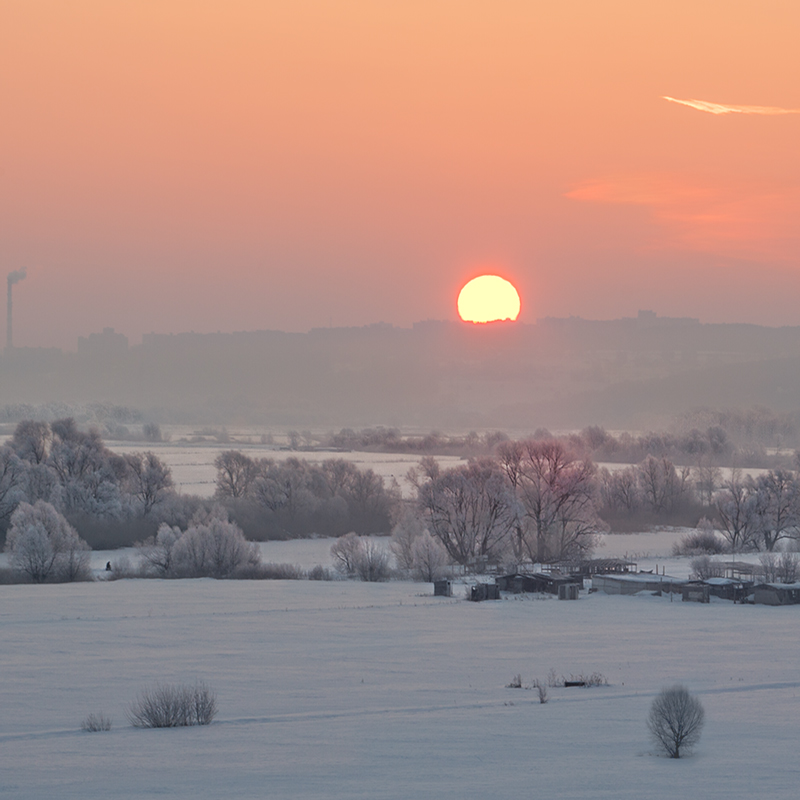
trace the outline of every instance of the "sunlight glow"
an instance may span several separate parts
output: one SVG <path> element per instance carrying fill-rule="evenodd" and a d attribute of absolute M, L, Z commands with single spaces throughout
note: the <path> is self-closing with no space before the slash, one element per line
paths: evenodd
<path fill-rule="evenodd" d="M 520 297 L 514 286 L 508 281 L 496 275 L 483 275 L 469 281 L 461 290 L 458 299 L 458 312 L 462 320 L 469 322 L 482 323 L 503 320 L 516 320 L 520 310 Z"/>

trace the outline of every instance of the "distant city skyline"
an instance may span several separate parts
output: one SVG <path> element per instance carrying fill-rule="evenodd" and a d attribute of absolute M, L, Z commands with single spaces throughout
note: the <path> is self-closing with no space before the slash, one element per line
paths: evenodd
<path fill-rule="evenodd" d="M 796 80 L 796 32 L 800 27 L 800 5 L 742 1 L 720 11 L 717 3 L 567 0 L 551 6 L 513 0 L 501 4 L 450 0 L 387 4 L 364 0 L 308 0 L 301 3 L 70 0 L 8 0 L 0 12 L 0 262 L 6 274 L 27 268 L 27 277 L 14 291 L 14 336 L 16 345 L 74 347 L 78 337 L 112 326 L 136 343 L 145 332 L 287 330 L 457 318 L 456 299 L 464 282 L 486 271 L 511 280 L 522 297 L 521 323 L 547 317 L 619 318 L 653 307 L 660 315 L 772 325 L 799 325 L 800 271 L 800 87 Z"/>

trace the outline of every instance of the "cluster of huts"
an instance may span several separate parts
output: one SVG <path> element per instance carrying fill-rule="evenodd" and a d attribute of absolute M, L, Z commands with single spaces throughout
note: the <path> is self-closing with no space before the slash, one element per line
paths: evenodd
<path fill-rule="evenodd" d="M 515 593 L 548 593 L 565 600 L 578 600 L 580 590 L 591 584 L 590 591 L 600 591 L 607 594 L 632 595 L 642 592 L 659 595 L 668 594 L 681 597 L 682 601 L 707 603 L 714 597 L 740 603 L 775 605 L 800 604 L 800 583 L 789 584 L 757 582 L 754 564 L 736 562 L 726 565 L 726 576 L 700 580 L 685 580 L 650 571 L 646 572 L 638 571 L 635 562 L 616 559 L 593 559 L 565 565 L 551 565 L 538 571 L 520 571 L 497 576 L 492 583 L 477 583 L 471 587 L 468 599 L 475 601 L 500 599 L 500 592 Z M 452 596 L 453 584 L 448 579 L 434 583 L 434 595 Z"/>

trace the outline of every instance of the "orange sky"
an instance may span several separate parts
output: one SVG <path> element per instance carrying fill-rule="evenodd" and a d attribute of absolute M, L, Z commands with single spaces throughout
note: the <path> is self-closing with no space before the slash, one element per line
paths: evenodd
<path fill-rule="evenodd" d="M 456 318 L 455 300 L 462 284 L 486 266 L 516 283 L 523 300 L 521 320 L 574 314 L 597 319 L 634 314 L 640 308 L 710 320 L 800 325 L 800 114 L 715 114 L 664 100 L 663 96 L 739 106 L 800 109 L 797 48 L 800 6 L 795 0 L 561 0 L 557 3 L 528 0 L 80 0 L 4 0 L 0 1 L 0 256 L 6 272 L 27 266 L 28 278 L 15 287 L 15 344 L 75 346 L 76 337 L 112 325 L 136 342 L 142 332 L 283 329 Z"/>

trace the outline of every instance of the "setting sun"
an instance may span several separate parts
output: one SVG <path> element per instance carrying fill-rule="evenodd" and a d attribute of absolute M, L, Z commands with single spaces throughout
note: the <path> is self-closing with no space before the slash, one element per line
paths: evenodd
<path fill-rule="evenodd" d="M 462 320 L 467 322 L 482 323 L 503 320 L 516 320 L 520 310 L 520 297 L 515 287 L 508 281 L 496 275 L 483 275 L 469 281 L 461 290 L 458 299 L 458 312 Z"/>

